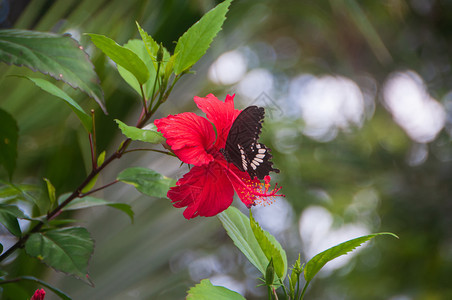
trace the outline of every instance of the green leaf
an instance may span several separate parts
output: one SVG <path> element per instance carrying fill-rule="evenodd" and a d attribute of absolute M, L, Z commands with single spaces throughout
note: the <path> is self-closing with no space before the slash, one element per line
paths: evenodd
<path fill-rule="evenodd" d="M 94 99 L 106 113 L 102 90 L 99 84 L 99 80 L 92 64 L 88 56 L 79 44 L 67 34 L 61 35 L 32 31 L 13 29 L 7 29 L 5 30 L 0 30 L 0 61 L 20 66 L 24 66 L 51 76 L 58 80 L 62 80 L 70 85 L 74 88 L 78 88 Z"/>
<path fill-rule="evenodd" d="M 19 276 L 21 277 L 17 277 L 17 279 L 22 280 L 30 281 L 38 283 L 43 286 L 49 289 L 57 295 L 62 299 L 67 300 L 72 300 L 72 298 L 70 297 L 62 291 L 46 282 L 35 277 L 31 276 Z M 0 279 L 0 283 L 2 280 L 3 279 Z"/>
<path fill-rule="evenodd" d="M 157 144 L 162 142 L 165 140 L 160 132 L 157 132 L 157 128 L 154 126 L 150 126 L 149 129 L 141 129 L 133 126 L 129 126 L 117 119 L 115 119 L 115 121 L 118 125 L 124 135 L 133 140 L 137 140 L 150 143 Z"/>
<path fill-rule="evenodd" d="M 40 200 L 41 188 L 37 186 L 33 185 L 25 184 L 20 184 L 16 185 L 11 183 L 5 183 L 6 185 L 0 187 L 0 200 L 4 203 L 8 203 L 21 200 L 34 204 L 39 208 L 41 213 L 46 210 L 49 204 L 47 200 L 46 201 Z"/>
<path fill-rule="evenodd" d="M 0 211 L 6 213 L 13 215 L 15 218 L 26 219 L 30 219 L 27 215 L 20 210 L 17 206 L 13 205 L 4 204 L 0 203 Z"/>
<path fill-rule="evenodd" d="M 10 201 L 24 200 L 24 198 L 21 190 L 18 186 L 12 185 L 5 185 L 0 187 L 0 201 L 4 203 Z M 37 187 L 30 185 L 22 185 L 24 186 L 20 186 L 20 187 L 25 188 L 25 187 L 30 188 L 37 188 Z"/>
<path fill-rule="evenodd" d="M 143 41 L 136 39 L 134 40 L 130 40 L 123 46 L 126 48 L 134 52 L 145 64 L 149 73 L 149 77 L 147 81 L 143 85 L 144 93 L 147 100 L 153 95 L 151 95 L 154 84 L 156 71 L 153 65 L 153 62 L 148 53 Z M 117 67 L 119 73 L 124 80 L 137 92 L 140 97 L 142 96 L 140 85 L 135 76 L 130 72 L 124 68 L 119 65 Z"/>
<path fill-rule="evenodd" d="M 37 86 L 48 93 L 57 97 L 65 101 L 80 120 L 82 124 L 88 133 L 92 132 L 92 117 L 83 110 L 76 101 L 71 98 L 68 94 L 52 83 L 44 79 L 38 78 L 34 78 L 26 76 L 16 76 L 28 79 L 34 83 Z"/>
<path fill-rule="evenodd" d="M 145 31 L 142 29 L 138 22 L 136 22 L 137 27 L 141 37 L 149 56 L 154 63 L 155 69 L 156 71 L 157 67 L 156 57 L 159 47 L 158 43 Z"/>
<path fill-rule="evenodd" d="M 398 238 L 395 234 L 391 233 L 383 232 L 364 236 L 353 239 L 337 245 L 326 250 L 318 254 L 308 261 L 304 269 L 304 276 L 306 281 L 310 282 L 314 277 L 326 263 L 353 250 L 365 242 L 377 236 L 384 235 L 390 235 Z"/>
<path fill-rule="evenodd" d="M 97 161 L 97 165 L 100 166 L 104 163 L 106 154 L 106 151 L 102 151 L 100 155 L 98 156 Z"/>
<path fill-rule="evenodd" d="M 13 205 L 4 204 L 0 204 L 0 223 L 4 225 L 8 230 L 10 233 L 16 236 L 21 236 L 21 230 L 17 219 L 30 219 L 27 215 L 22 212 L 17 206 Z"/>
<path fill-rule="evenodd" d="M 161 46 L 157 43 L 155 41 L 149 34 L 142 29 L 138 23 L 137 21 L 136 24 L 143 42 L 150 58 L 153 63 L 155 72 L 158 69 L 157 54 L 160 47 Z M 165 62 L 166 62 L 170 59 L 170 55 L 166 48 L 164 46 L 163 49 L 163 62 L 162 60 L 163 66 Z"/>
<path fill-rule="evenodd" d="M 250 209 L 250 225 L 255 237 L 268 260 L 273 259 L 273 263 L 275 271 L 279 278 L 283 281 L 287 273 L 287 258 L 286 254 L 284 250 L 280 244 L 271 234 L 266 231 L 264 231 L 254 219 Z"/>
<path fill-rule="evenodd" d="M 118 175 L 117 179 L 121 181 L 134 186 L 138 190 L 142 193 L 151 196 L 161 198 L 165 198 L 169 188 L 175 184 L 175 180 L 164 176 L 152 170 L 144 168 L 138 167 L 132 167 L 134 168 L 129 168 L 123 171 Z"/>
<path fill-rule="evenodd" d="M 166 80 L 168 80 L 172 73 L 174 69 L 174 65 L 176 60 L 177 55 L 172 55 L 166 63 L 165 67 L 165 71 L 164 76 Z"/>
<path fill-rule="evenodd" d="M 81 191 L 82 193 L 86 193 L 90 191 L 95 185 L 99 176 L 99 173 L 98 173 L 89 181 Z M 106 152 L 104 151 L 98 156 L 97 161 L 97 166 L 100 166 L 104 163 Z"/>
<path fill-rule="evenodd" d="M 108 203 L 107 206 L 114 208 L 123 212 L 127 214 L 130 217 L 132 224 L 134 220 L 134 213 L 130 205 L 123 203 Z"/>
<path fill-rule="evenodd" d="M 81 191 L 81 193 L 86 193 L 90 191 L 95 185 L 99 176 L 99 174 L 96 174 L 85 186 Z"/>
<path fill-rule="evenodd" d="M 48 193 L 51 205 L 53 205 L 55 202 L 56 201 L 55 188 L 50 181 L 46 178 L 44 178 L 44 181 L 46 181 Z"/>
<path fill-rule="evenodd" d="M 218 217 L 229 236 L 237 247 L 258 270 L 265 276 L 267 267 L 269 262 L 268 258 L 266 257 L 254 235 L 252 228 L 251 228 L 249 219 L 235 207 L 230 206 L 229 208 L 218 215 Z"/>
<path fill-rule="evenodd" d="M 119 45 L 114 41 L 106 36 L 95 34 L 88 34 L 94 44 L 117 64 L 121 66 L 133 74 L 140 84 L 144 84 L 148 80 L 150 75 L 148 70 L 144 62 L 132 51 L 124 47 Z"/>
<path fill-rule="evenodd" d="M 63 227 L 79 222 L 79 220 L 73 219 L 53 219 L 49 221 L 48 220 L 47 226 L 50 228 L 54 228 L 58 227 L 59 228 Z"/>
<path fill-rule="evenodd" d="M 71 210 L 75 210 L 93 207 L 100 206 L 108 206 L 119 210 L 127 214 L 130 218 L 133 223 L 134 213 L 130 205 L 123 203 L 112 203 L 102 199 L 89 196 L 86 196 L 82 198 L 77 198 L 71 201 L 68 205 L 63 208 L 63 211 Z M 65 201 L 69 197 L 70 193 L 63 195 L 59 197 L 58 202 L 61 203 Z"/>
<path fill-rule="evenodd" d="M 177 75 L 191 68 L 206 52 L 214 38 L 220 30 L 226 18 L 225 16 L 227 12 L 232 0 L 226 0 L 211 10 L 206 14 L 196 23 L 187 30 L 179 39 L 174 52 L 177 56 L 175 61 L 174 70 L 175 74 Z"/>
<path fill-rule="evenodd" d="M 8 173 L 11 180 L 16 165 L 17 153 L 18 131 L 18 127 L 16 122 L 14 118 L 7 112 L 1 109 L 0 110 L 0 165 L 4 166 Z M 1 55 L 1 49 L 0 52 Z"/>
<path fill-rule="evenodd" d="M 88 278 L 87 271 L 88 263 L 91 255 L 94 249 L 94 243 L 90 236 L 89 232 L 85 228 L 77 227 L 68 227 L 70 228 L 57 229 L 31 234 L 25 245 L 25 249 L 28 254 L 41 260 L 52 268 L 75 276 L 81 279 Z"/>
<path fill-rule="evenodd" d="M 23 218 L 24 219 L 28 217 L 14 205 L 0 204 L 0 223 L 3 224 L 8 231 L 15 236 L 21 236 L 21 230 L 17 219 L 19 218 Z"/>
<path fill-rule="evenodd" d="M 203 279 L 200 283 L 193 287 L 188 291 L 187 300 L 209 300 L 213 299 L 218 300 L 245 300 L 245 298 L 236 292 L 221 286 L 215 286 L 211 283 L 209 279 Z"/>

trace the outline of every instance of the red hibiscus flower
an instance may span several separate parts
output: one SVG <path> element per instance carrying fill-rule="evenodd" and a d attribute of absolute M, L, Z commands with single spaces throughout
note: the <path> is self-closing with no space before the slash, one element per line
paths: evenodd
<path fill-rule="evenodd" d="M 30 300 L 43 300 L 45 296 L 46 293 L 45 293 L 44 289 L 39 289 L 37 290 L 36 290 L 34 294 Z"/>
<path fill-rule="evenodd" d="M 276 194 L 281 189 L 276 187 L 270 191 L 270 177 L 266 176 L 263 184 L 256 178 L 251 178 L 247 172 L 242 172 L 233 164 L 226 161 L 220 149 L 224 148 L 232 124 L 241 111 L 234 108 L 233 96 L 228 95 L 224 102 L 219 100 L 214 95 L 210 94 L 203 98 L 195 96 L 194 100 L 198 107 L 205 113 L 207 118 L 202 117 L 190 112 L 183 113 L 156 120 L 154 123 L 166 139 L 167 143 L 182 162 L 193 165 L 190 171 L 177 181 L 176 185 L 168 191 L 167 196 L 172 200 L 173 206 L 179 208 L 186 207 L 183 216 L 188 219 L 198 216 L 213 216 L 227 209 L 233 201 L 234 189 L 244 204 L 248 207 L 255 205 L 257 201 L 269 201 L 274 196 L 281 196 Z"/>

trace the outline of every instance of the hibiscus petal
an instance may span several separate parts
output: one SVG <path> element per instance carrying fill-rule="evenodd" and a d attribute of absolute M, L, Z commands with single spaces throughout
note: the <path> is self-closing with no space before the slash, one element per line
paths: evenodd
<path fill-rule="evenodd" d="M 166 139 L 167 143 L 178 157 L 183 162 L 197 166 L 207 164 L 213 160 L 213 156 L 207 152 L 212 148 L 216 138 L 215 136 L 215 132 L 212 125 L 208 120 L 193 113 L 187 112 L 176 115 L 169 115 L 168 117 L 156 120 L 153 122 Z"/>
<path fill-rule="evenodd" d="M 175 186 L 168 191 L 167 196 L 172 200 L 173 206 L 178 208 L 187 207 L 183 214 L 186 219 L 194 218 L 198 215 L 208 217 L 213 216 L 223 211 L 229 207 L 233 200 L 234 190 L 229 180 L 225 175 L 222 166 L 215 162 L 210 163 L 210 164 L 192 168 L 189 172 L 185 174 L 183 178 L 179 179 Z"/>
<path fill-rule="evenodd" d="M 216 129 L 217 133 L 217 140 L 215 144 L 216 149 L 224 148 L 229 131 L 232 124 L 240 112 L 240 110 L 234 109 L 234 102 L 233 100 L 235 95 L 227 95 L 225 102 L 221 101 L 212 94 L 210 94 L 203 98 L 195 96 L 194 100 L 198 107 L 200 109 L 205 113 L 207 118 L 213 123 Z"/>

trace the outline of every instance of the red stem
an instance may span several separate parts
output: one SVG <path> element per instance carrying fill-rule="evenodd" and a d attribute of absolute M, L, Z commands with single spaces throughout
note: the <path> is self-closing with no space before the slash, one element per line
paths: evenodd
<path fill-rule="evenodd" d="M 94 168 L 81 184 L 79 185 L 67 199 L 46 215 L 46 220 L 49 221 L 57 217 L 61 213 L 63 208 L 76 198 L 84 196 L 81 193 L 82 189 L 99 173 L 108 165 L 113 161 L 120 158 L 124 153 L 131 142 L 131 139 L 127 138 L 122 144 L 122 145 L 118 150 L 105 160 L 103 164 Z M 3 253 L 0 256 L 0 262 L 4 260 L 16 250 L 23 247 L 25 243 L 31 234 L 38 232 L 44 224 L 43 222 L 39 222 L 26 234 L 21 237 L 16 243 Z M 144 117 L 138 122 L 137 127 L 140 128 L 144 126 L 144 125 L 149 119 L 152 116 L 150 115 Z"/>
<path fill-rule="evenodd" d="M 92 169 L 95 169 L 97 166 L 97 162 L 95 156 L 93 144 L 93 138 L 91 133 L 90 132 L 89 137 L 90 147 L 91 153 Z"/>
<path fill-rule="evenodd" d="M 49 221 L 55 218 L 61 213 L 63 208 L 76 198 L 83 197 L 92 193 L 90 192 L 81 195 L 81 192 L 86 185 L 109 164 L 116 159 L 119 159 L 125 152 L 132 140 L 128 138 L 123 142 L 121 147 L 114 153 L 104 161 L 103 165 L 97 166 L 97 160 L 95 159 L 96 153 L 96 140 L 94 124 L 94 119 L 93 121 L 93 136 L 89 135 L 92 158 L 93 164 L 93 168 L 89 175 L 85 179 L 64 202 L 59 205 L 46 216 L 46 220 Z M 0 256 L 0 262 L 4 260 L 16 250 L 23 247 L 31 234 L 39 232 L 44 224 L 43 222 L 39 222 L 26 234 L 21 237 L 16 243 L 3 253 Z M 153 109 L 148 112 L 146 106 L 146 100 L 144 97 L 144 92 L 142 89 L 142 93 L 144 101 L 144 107 L 136 126 L 138 128 L 142 128 L 155 112 L 161 103 L 165 102 L 170 93 L 168 92 L 163 96 Z M 174 85 L 180 77 L 181 76 L 175 78 L 169 91 L 170 92 Z M 117 182 L 113 182 L 95 190 L 96 191 L 107 187 Z M 94 110 L 91 111 L 94 118 Z"/>

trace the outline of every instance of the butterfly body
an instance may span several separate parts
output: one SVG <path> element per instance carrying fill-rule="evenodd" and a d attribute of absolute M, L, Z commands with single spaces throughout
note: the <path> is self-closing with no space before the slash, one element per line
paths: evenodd
<path fill-rule="evenodd" d="M 255 106 L 249 106 L 241 112 L 233 123 L 227 137 L 225 148 L 220 150 L 227 161 L 234 164 L 240 170 L 248 173 L 251 178 L 257 177 L 260 181 L 272 171 L 279 173 L 279 170 L 273 168 L 273 163 L 270 161 L 271 157 L 270 149 L 263 144 L 257 142 L 260 134 L 265 113 L 264 108 Z"/>

